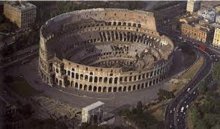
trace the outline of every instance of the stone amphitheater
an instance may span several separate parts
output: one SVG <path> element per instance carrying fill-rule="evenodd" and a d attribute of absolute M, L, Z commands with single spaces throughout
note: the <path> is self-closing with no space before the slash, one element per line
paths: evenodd
<path fill-rule="evenodd" d="M 173 42 L 168 37 L 161 35 L 157 32 L 154 14 L 150 12 L 134 10 L 107 8 L 109 9 L 100 8 L 95 9 L 89 9 L 70 12 L 59 15 L 49 20 L 41 27 L 40 34 L 39 67 L 39 72 L 43 81 L 44 82 L 51 86 L 70 87 L 80 90 L 99 93 L 102 92 L 106 93 L 113 92 L 128 92 L 142 89 L 153 86 L 161 82 L 166 77 L 172 63 L 174 47 Z"/>

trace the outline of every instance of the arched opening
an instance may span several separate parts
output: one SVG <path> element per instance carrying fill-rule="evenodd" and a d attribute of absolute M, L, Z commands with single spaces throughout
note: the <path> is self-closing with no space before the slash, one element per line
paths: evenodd
<path fill-rule="evenodd" d="M 83 74 L 80 74 L 80 80 L 83 80 Z"/>
<path fill-rule="evenodd" d="M 134 85 L 133 88 L 133 90 L 136 90 L 136 85 Z"/>
<path fill-rule="evenodd" d="M 116 85 L 118 81 L 118 77 L 117 76 L 114 80 L 114 82 Z"/>
<path fill-rule="evenodd" d="M 90 82 L 94 81 L 93 80 L 92 76 L 90 76 L 89 81 Z"/>
<path fill-rule="evenodd" d="M 127 77 L 125 77 L 124 80 L 124 82 L 127 82 Z"/>
<path fill-rule="evenodd" d="M 57 78 L 55 79 L 57 84 L 60 85 L 58 83 L 58 79 Z"/>
<path fill-rule="evenodd" d="M 145 88 L 148 87 L 148 82 L 145 83 Z"/>
<path fill-rule="evenodd" d="M 85 75 L 85 79 L 87 82 L 88 78 L 88 75 Z"/>
<path fill-rule="evenodd" d="M 61 87 L 62 85 L 62 81 L 60 79 L 59 84 Z"/>
<path fill-rule="evenodd" d="M 84 85 L 84 90 L 87 90 L 87 85 Z"/>
<path fill-rule="evenodd" d="M 141 88 L 142 90 L 144 87 L 144 83 L 142 83 Z"/>
<path fill-rule="evenodd" d="M 80 84 L 80 89 L 82 89 L 82 84 Z"/>
<path fill-rule="evenodd" d="M 103 92 L 106 92 L 106 87 L 103 87 Z"/>
<path fill-rule="evenodd" d="M 95 85 L 93 88 L 94 93 L 95 92 L 97 91 L 97 87 Z"/>
<path fill-rule="evenodd" d="M 102 92 L 101 89 L 101 87 L 98 87 L 98 92 Z"/>
<path fill-rule="evenodd" d="M 136 27 L 136 23 L 133 23 L 133 27 Z"/>
<path fill-rule="evenodd" d="M 156 83 L 160 82 L 159 81 L 158 77 L 156 80 Z"/>
<path fill-rule="evenodd" d="M 131 91 L 131 86 L 129 86 L 128 89 L 128 91 Z"/>
<path fill-rule="evenodd" d="M 154 78 L 153 82 L 153 86 L 155 84 L 156 80 Z"/>
<path fill-rule="evenodd" d="M 122 91 L 122 87 L 119 87 L 118 90 L 120 93 Z"/>
<path fill-rule="evenodd" d="M 94 82 L 97 83 L 98 78 L 95 76 L 94 78 Z"/>
<path fill-rule="evenodd" d="M 109 87 L 108 90 L 108 92 L 112 92 L 112 87 Z"/>
<path fill-rule="evenodd" d="M 126 86 L 124 86 L 123 89 L 124 93 L 126 90 Z"/>
<path fill-rule="evenodd" d="M 76 81 L 75 86 L 75 88 L 78 89 L 78 83 Z"/>
<path fill-rule="evenodd" d="M 153 85 L 152 84 L 152 81 L 150 81 L 149 86 Z"/>
<path fill-rule="evenodd" d="M 93 90 L 92 89 L 92 86 L 90 84 L 89 86 L 89 91 Z"/>
<path fill-rule="evenodd" d="M 129 79 L 129 81 L 132 81 L 132 76 L 130 76 Z"/>
<path fill-rule="evenodd" d="M 137 88 L 139 91 L 140 87 L 140 84 L 138 84 Z"/>
<path fill-rule="evenodd" d="M 109 78 L 109 84 L 112 84 L 112 78 Z"/>
<path fill-rule="evenodd" d="M 76 79 L 79 79 L 79 75 L 80 74 L 76 73 Z"/>
<path fill-rule="evenodd" d="M 104 77 L 104 83 L 107 83 L 107 77 Z"/>
<path fill-rule="evenodd" d="M 102 77 L 99 77 L 99 82 L 102 82 Z"/>
<path fill-rule="evenodd" d="M 114 87 L 113 90 L 113 92 L 117 92 L 117 87 Z"/>

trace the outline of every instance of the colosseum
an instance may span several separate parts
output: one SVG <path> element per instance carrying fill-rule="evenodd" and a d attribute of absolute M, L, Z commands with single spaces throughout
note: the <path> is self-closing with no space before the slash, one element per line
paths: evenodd
<path fill-rule="evenodd" d="M 39 68 L 39 72 L 41 77 L 44 82 L 51 86 L 70 87 L 80 90 L 91 92 L 103 92 L 107 93 L 112 92 L 126 92 L 138 90 L 153 86 L 161 82 L 167 75 L 172 62 L 174 47 L 173 42 L 168 37 L 161 35 L 157 32 L 154 14 L 150 12 L 135 10 L 103 8 L 98 8 L 96 9 L 89 9 L 70 12 L 59 15 L 46 22 L 41 28 L 40 33 Z"/>

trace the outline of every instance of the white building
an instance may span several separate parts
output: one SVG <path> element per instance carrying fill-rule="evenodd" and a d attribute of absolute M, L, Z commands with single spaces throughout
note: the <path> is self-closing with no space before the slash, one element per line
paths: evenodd
<path fill-rule="evenodd" d="M 213 40 L 213 46 L 216 47 L 220 47 L 220 26 L 216 26 L 215 29 Z"/>
<path fill-rule="evenodd" d="M 101 123 L 103 118 L 103 109 L 104 103 L 100 101 L 97 102 L 83 108 L 82 109 L 82 123 Z"/>
<path fill-rule="evenodd" d="M 194 12 L 199 10 L 200 6 L 200 1 L 192 0 L 188 0 L 187 3 L 186 11 L 192 14 Z"/>
<path fill-rule="evenodd" d="M 220 24 L 220 14 L 216 16 L 215 22 L 219 24 Z"/>
<path fill-rule="evenodd" d="M 206 20 L 210 22 L 214 22 L 215 20 L 216 14 L 215 9 L 211 8 L 207 9 L 202 9 L 198 11 L 198 16 L 205 19 Z"/>

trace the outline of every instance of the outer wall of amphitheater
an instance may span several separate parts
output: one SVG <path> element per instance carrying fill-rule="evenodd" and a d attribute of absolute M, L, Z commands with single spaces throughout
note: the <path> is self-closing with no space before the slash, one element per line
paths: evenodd
<path fill-rule="evenodd" d="M 63 87 L 72 87 L 76 89 L 92 92 L 126 92 L 143 89 L 159 83 L 166 77 L 172 63 L 173 51 L 174 47 L 172 42 L 168 37 L 159 35 L 156 29 L 154 13 L 134 10 L 132 11 L 124 9 L 89 9 L 66 13 L 55 17 L 46 22 L 41 28 L 40 33 L 39 67 L 39 72 L 43 81 L 44 82 L 51 86 L 57 85 Z M 147 62 L 152 66 L 145 66 L 147 61 L 144 63 L 138 55 L 144 51 L 143 46 L 147 49 L 153 58 L 153 63 L 149 61 Z M 135 63 L 139 65 L 137 69 L 133 70 L 124 70 L 119 67 L 109 67 L 116 64 L 132 67 Z M 107 67 L 98 67 L 101 66 L 109 66 Z"/>

